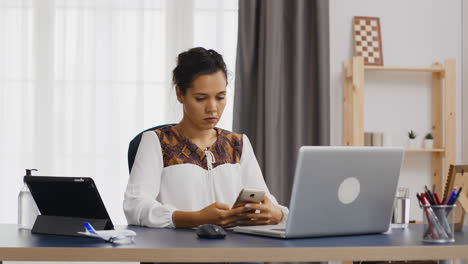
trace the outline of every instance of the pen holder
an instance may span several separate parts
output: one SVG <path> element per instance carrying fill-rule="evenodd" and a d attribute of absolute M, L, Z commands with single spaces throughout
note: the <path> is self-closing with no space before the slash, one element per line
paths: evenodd
<path fill-rule="evenodd" d="M 438 243 L 453 242 L 455 241 L 454 228 L 454 217 L 453 217 L 455 205 L 422 205 L 421 207 L 423 210 L 423 224 L 424 228 L 423 239 L 424 242 L 433 242 Z"/>

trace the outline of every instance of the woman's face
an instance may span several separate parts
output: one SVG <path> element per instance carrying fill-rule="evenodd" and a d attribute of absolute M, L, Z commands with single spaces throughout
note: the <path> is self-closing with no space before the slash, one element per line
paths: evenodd
<path fill-rule="evenodd" d="M 222 71 L 215 72 L 217 73 L 201 75 L 192 81 L 192 85 L 187 90 L 185 94 L 182 94 L 178 87 L 177 90 L 177 99 L 183 104 L 184 114 L 184 118 L 199 129 L 211 129 L 215 127 L 222 115 L 226 104 L 226 79 Z"/>

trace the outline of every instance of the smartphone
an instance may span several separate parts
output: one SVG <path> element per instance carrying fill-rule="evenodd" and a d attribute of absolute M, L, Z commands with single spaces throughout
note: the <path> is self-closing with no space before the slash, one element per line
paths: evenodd
<path fill-rule="evenodd" d="M 265 191 L 256 189 L 242 189 L 239 194 L 232 208 L 234 208 L 242 206 L 247 203 L 260 203 L 263 199 L 265 195 Z"/>

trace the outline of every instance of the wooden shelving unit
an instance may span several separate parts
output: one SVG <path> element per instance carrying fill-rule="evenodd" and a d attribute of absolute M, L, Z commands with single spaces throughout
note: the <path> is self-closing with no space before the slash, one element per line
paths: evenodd
<path fill-rule="evenodd" d="M 344 62 L 343 115 L 343 144 L 349 146 L 364 146 L 364 97 L 365 71 L 386 71 L 409 72 L 426 72 L 431 73 L 432 85 L 431 89 L 432 103 L 432 133 L 434 137 L 434 149 L 408 149 L 407 152 L 424 152 L 431 153 L 432 158 L 431 163 L 432 183 L 436 184 L 436 191 L 441 194 L 443 183 L 443 175 L 447 175 L 450 164 L 454 164 L 455 160 L 456 120 L 455 121 L 456 103 L 456 90 L 455 59 L 446 59 L 443 64 L 437 62 L 426 68 L 393 67 L 375 66 L 365 66 L 364 61 L 362 57 L 353 57 L 352 59 Z"/>
<path fill-rule="evenodd" d="M 409 152 L 445 152 L 445 150 L 443 149 L 407 149 L 404 151 Z"/>

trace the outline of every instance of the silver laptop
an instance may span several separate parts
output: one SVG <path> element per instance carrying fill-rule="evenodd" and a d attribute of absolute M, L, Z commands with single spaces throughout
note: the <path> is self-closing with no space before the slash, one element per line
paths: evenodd
<path fill-rule="evenodd" d="M 302 146 L 299 151 L 294 178 L 288 221 L 285 225 L 275 225 L 234 227 L 235 232 L 286 238 L 311 237 L 376 233 L 380 233 L 388 230 L 391 218 L 393 202 L 397 187 L 403 155 L 403 149 L 394 147 L 322 147 Z"/>

